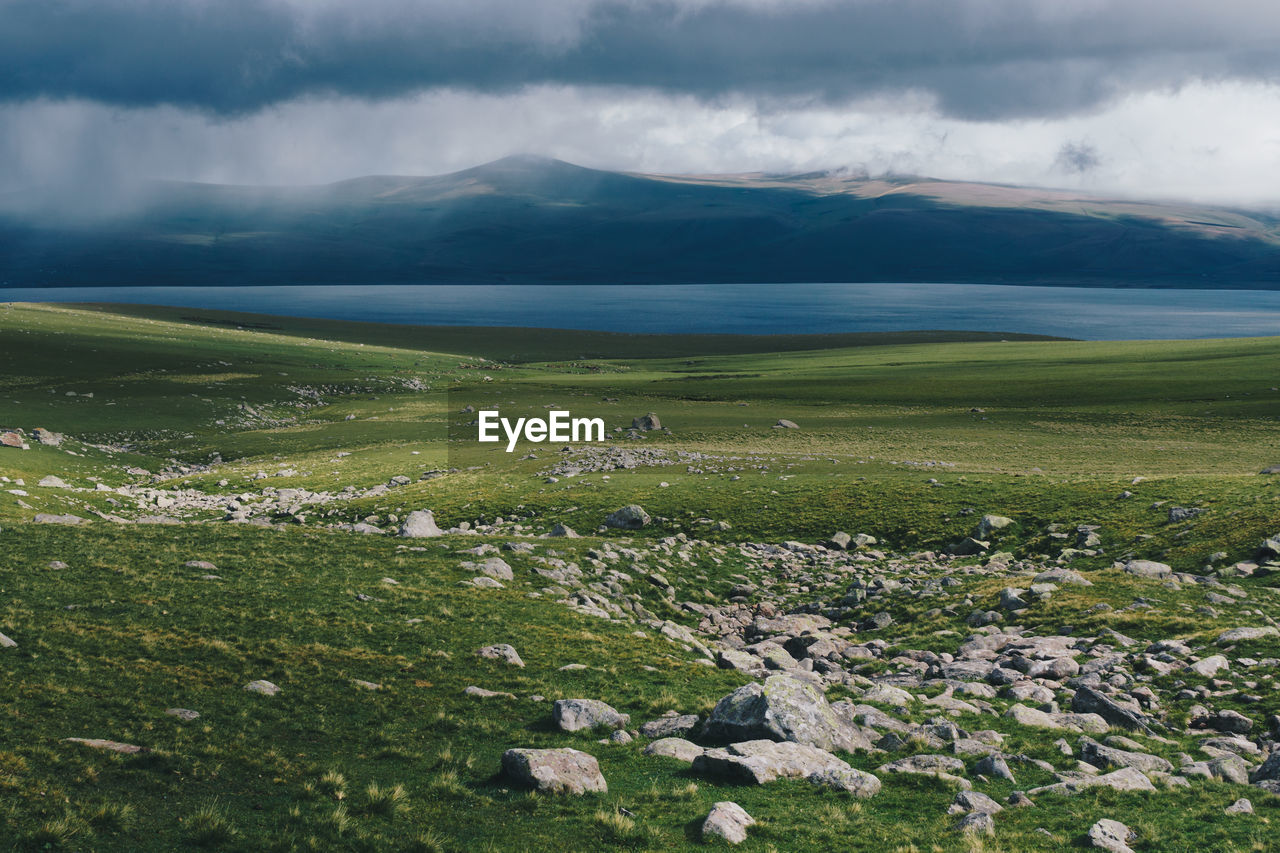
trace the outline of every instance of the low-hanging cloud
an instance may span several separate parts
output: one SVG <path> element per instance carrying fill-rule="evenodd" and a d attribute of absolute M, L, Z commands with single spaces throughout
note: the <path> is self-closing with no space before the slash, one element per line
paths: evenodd
<path fill-rule="evenodd" d="M 645 89 L 708 100 L 746 96 L 765 104 L 834 103 L 904 92 L 924 93 L 946 117 L 983 120 L 1063 116 L 1097 108 L 1127 93 L 1176 89 L 1191 82 L 1232 80 L 1270 82 L 1280 79 L 1280 19 L 1271 0 L 992 0 L 469 0 L 415 3 L 404 0 L 365 0 L 359 4 L 325 0 L 0 0 L 0 100 L 72 99 L 130 108 L 170 105 L 221 116 L 240 116 L 302 98 L 392 99 L 438 88 L 505 94 L 533 85 L 602 86 Z"/>

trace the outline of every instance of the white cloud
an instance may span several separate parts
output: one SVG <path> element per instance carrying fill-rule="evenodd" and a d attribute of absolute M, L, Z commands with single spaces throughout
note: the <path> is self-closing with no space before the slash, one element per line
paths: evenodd
<path fill-rule="evenodd" d="M 30 102 L 0 106 L 0 189 L 39 185 L 112 193 L 131 181 L 154 178 L 236 183 L 319 183 L 372 173 L 429 174 L 456 170 L 513 153 L 539 153 L 599 168 L 668 172 L 798 171 L 843 167 L 922 174 L 942 178 L 1071 187 L 1141 197 L 1175 197 L 1253 205 L 1280 205 L 1280 85 L 1224 81 L 1132 94 L 1085 114 L 1054 118 L 975 122 L 942 116 L 929 95 L 871 99 L 848 106 L 765 104 L 738 96 L 709 101 L 632 89 L 544 86 L 505 95 L 443 90 L 387 101 L 312 98 L 294 101 L 240 118 L 223 119 L 170 107 L 126 109 L 85 102 Z M 1064 169 L 1058 157 L 1065 144 L 1085 145 L 1097 153 L 1097 166 L 1079 171 Z"/>

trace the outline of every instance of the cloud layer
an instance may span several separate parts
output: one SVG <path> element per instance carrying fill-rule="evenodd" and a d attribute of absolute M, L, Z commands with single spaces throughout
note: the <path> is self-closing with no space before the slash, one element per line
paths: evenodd
<path fill-rule="evenodd" d="M 0 99 L 74 98 L 127 107 L 170 105 L 234 116 L 308 96 L 387 99 L 441 87 L 494 93 L 541 84 L 634 87 L 712 99 L 734 95 L 786 102 L 813 100 L 834 103 L 911 91 L 928 93 L 946 117 L 980 119 L 1058 116 L 1097 107 L 1124 93 L 1175 88 L 1199 80 L 1275 81 L 1280 73 L 1280 19 L 1271 0 L 949 0 L 735 0 L 478 0 L 347 2 L 332 0 L 10 0 L 0 4 Z"/>
<path fill-rule="evenodd" d="M 1280 206 L 1280 9 L 1267 0 L 716 0 L 0 0 L 0 192 L 32 187 L 73 204 L 114 197 L 144 177 L 250 183 L 311 183 L 373 173 L 439 173 L 519 152 L 539 153 L 604 168 L 675 172 L 779 171 L 836 168 L 919 173 L 945 178 L 1067 186 L 1116 193 Z"/>

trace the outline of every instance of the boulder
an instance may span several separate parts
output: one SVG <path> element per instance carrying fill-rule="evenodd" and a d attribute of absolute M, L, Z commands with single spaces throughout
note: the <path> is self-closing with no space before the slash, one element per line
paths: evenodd
<path fill-rule="evenodd" d="M 481 658 L 504 661 L 508 664 L 523 668 L 525 664 L 515 648 L 509 644 L 494 644 L 477 649 L 475 653 Z"/>
<path fill-rule="evenodd" d="M 79 525 L 87 523 L 86 519 L 70 514 L 60 514 L 38 513 L 33 517 L 33 522 L 39 524 Z"/>
<path fill-rule="evenodd" d="M 598 762 L 593 756 L 572 748 L 550 749 L 508 749 L 501 758 L 503 773 L 516 784 L 532 787 L 541 792 L 579 795 L 589 792 L 607 792 L 607 784 L 599 769 Z"/>
<path fill-rule="evenodd" d="M 64 489 L 71 488 L 69 484 L 59 477 L 54 475 L 48 475 L 39 480 L 37 485 L 46 488 L 62 488 Z"/>
<path fill-rule="evenodd" d="M 715 804 L 701 825 L 701 837 L 704 842 L 718 837 L 730 844 L 740 844 L 747 839 L 747 828 L 756 822 L 739 804 L 727 801 L 722 801 Z"/>
<path fill-rule="evenodd" d="M 975 529 L 974 536 L 975 539 L 984 540 L 988 539 L 992 533 L 1006 528 L 1011 526 L 1015 523 L 1013 519 L 1001 516 L 988 514 L 983 516 Z"/>
<path fill-rule="evenodd" d="M 1098 715 L 1109 724 L 1133 731 L 1150 732 L 1149 722 L 1145 715 L 1121 705 L 1088 685 L 1080 685 L 1073 697 L 1071 706 L 1073 711 Z"/>
<path fill-rule="evenodd" d="M 244 690 L 266 696 L 275 696 L 280 692 L 280 688 L 272 682 L 264 680 L 255 680 L 248 683 L 244 686 Z"/>
<path fill-rule="evenodd" d="M 1166 564 L 1147 560 L 1131 560 L 1124 564 L 1123 570 L 1127 573 L 1146 578 L 1159 579 L 1168 578 L 1172 573 L 1171 567 Z"/>
<path fill-rule="evenodd" d="M 407 538 L 422 538 L 442 536 L 444 532 L 437 526 L 432 510 L 416 510 L 409 513 L 402 524 L 398 535 Z"/>
<path fill-rule="evenodd" d="M 557 725 L 562 731 L 571 732 L 594 729 L 598 727 L 606 727 L 612 729 L 623 729 L 630 721 L 629 715 L 621 714 L 605 702 L 588 699 L 565 699 L 555 701 L 553 705 L 553 717 Z"/>
<path fill-rule="evenodd" d="M 763 738 L 811 745 L 826 750 L 840 749 L 851 751 L 868 746 L 865 739 L 852 723 L 841 719 L 817 687 L 810 683 L 788 675 L 769 676 L 762 684 L 750 683 L 722 698 L 716 705 L 703 729 L 704 736 L 710 740 L 724 742 Z"/>
<path fill-rule="evenodd" d="M 1136 835 L 1125 825 L 1117 821 L 1108 819 L 1103 819 L 1096 822 L 1088 831 L 1088 839 L 1092 847 L 1115 853 L 1132 853 L 1132 849 L 1128 846 L 1128 842 L 1136 839 Z"/>
<path fill-rule="evenodd" d="M 632 429 L 643 431 L 649 431 L 658 430 L 663 427 L 659 418 L 655 413 L 650 412 L 645 415 L 633 418 Z"/>
<path fill-rule="evenodd" d="M 821 772 L 851 769 L 848 764 L 826 751 L 809 745 L 791 742 L 777 742 L 770 740 L 754 740 L 731 744 L 727 747 L 707 749 L 692 762 L 692 772 L 701 776 L 738 783 L 762 785 L 777 779 L 807 778 Z"/>
<path fill-rule="evenodd" d="M 828 768 L 811 774 L 806 778 L 813 784 L 848 793 L 859 799 L 872 797 L 881 790 L 881 782 L 877 777 L 867 772 L 852 768 L 846 769 L 832 769 Z"/>
<path fill-rule="evenodd" d="M 1164 758 L 1144 753 L 1119 749 L 1101 744 L 1088 737 L 1082 737 L 1080 741 L 1082 760 L 1101 769 L 1132 767 L 1145 773 L 1160 772 L 1169 773 L 1173 771 L 1171 763 Z"/>
<path fill-rule="evenodd" d="M 774 428 L 783 429 L 799 429 L 798 425 L 792 421 L 785 419 L 779 419 L 774 426 Z"/>
<path fill-rule="evenodd" d="M 1220 671 L 1229 667 L 1229 662 L 1225 656 L 1219 654 L 1207 657 L 1188 665 L 1187 669 L 1192 672 L 1205 678 L 1212 678 Z"/>
<path fill-rule="evenodd" d="M 643 737 L 652 738 L 684 737 L 695 730 L 699 722 L 699 717 L 695 715 L 671 715 L 649 721 L 640 726 L 639 732 Z"/>
<path fill-rule="evenodd" d="M 52 446 L 59 446 L 62 442 L 64 438 L 62 434 L 52 432 L 44 428 L 37 428 L 33 430 L 33 435 L 41 445 Z"/>
<path fill-rule="evenodd" d="M 1224 645 L 1273 637 L 1280 635 L 1280 630 L 1271 626 L 1259 626 L 1257 627 L 1240 627 L 1224 631 L 1218 636 L 1216 641 L 1218 645 Z"/>
<path fill-rule="evenodd" d="M 668 737 L 651 742 L 643 751 L 644 755 L 659 756 L 673 758 L 687 763 L 691 763 L 705 752 L 704 748 L 687 740 L 677 737 Z"/>
<path fill-rule="evenodd" d="M 651 523 L 651 517 L 640 505 L 632 504 L 618 509 L 606 518 L 605 523 L 608 527 L 623 529 L 640 529 Z"/>

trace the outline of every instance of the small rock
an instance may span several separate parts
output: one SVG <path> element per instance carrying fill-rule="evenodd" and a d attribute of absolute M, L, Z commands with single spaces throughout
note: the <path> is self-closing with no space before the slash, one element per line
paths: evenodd
<path fill-rule="evenodd" d="M 124 754 L 136 754 L 150 751 L 148 748 L 136 745 L 118 742 L 112 740 L 71 737 L 63 739 L 66 742 L 75 743 L 87 746 L 91 748 Z"/>
<path fill-rule="evenodd" d="M 193 721 L 201 716 L 198 712 L 190 709 L 180 708 L 169 708 L 164 712 L 168 715 L 175 717 L 184 722 L 189 722 Z"/>
<path fill-rule="evenodd" d="M 1225 809 L 1225 814 L 1253 814 L 1254 810 L 1251 801 L 1246 798 L 1240 798 Z"/>
<path fill-rule="evenodd" d="M 475 654 L 481 658 L 497 660 L 502 660 L 510 664 L 524 669 L 525 664 L 514 647 L 509 644 L 495 644 L 477 649 Z"/>
<path fill-rule="evenodd" d="M 748 827 L 755 824 L 755 820 L 740 806 L 733 802 L 724 801 L 716 803 L 702 824 L 701 835 L 704 841 L 716 838 L 722 839 L 730 844 L 739 844 L 746 840 Z"/>
<path fill-rule="evenodd" d="M 272 682 L 265 680 L 255 680 L 246 684 L 243 688 L 247 691 L 267 696 L 275 696 L 280 692 L 280 688 Z"/>
<path fill-rule="evenodd" d="M 1088 831 L 1088 838 L 1092 847 L 1108 851 L 1112 853 L 1133 853 L 1127 842 L 1137 839 L 1136 835 L 1125 825 L 1117 821 L 1107 819 L 1103 819 L 1096 822 Z"/>

